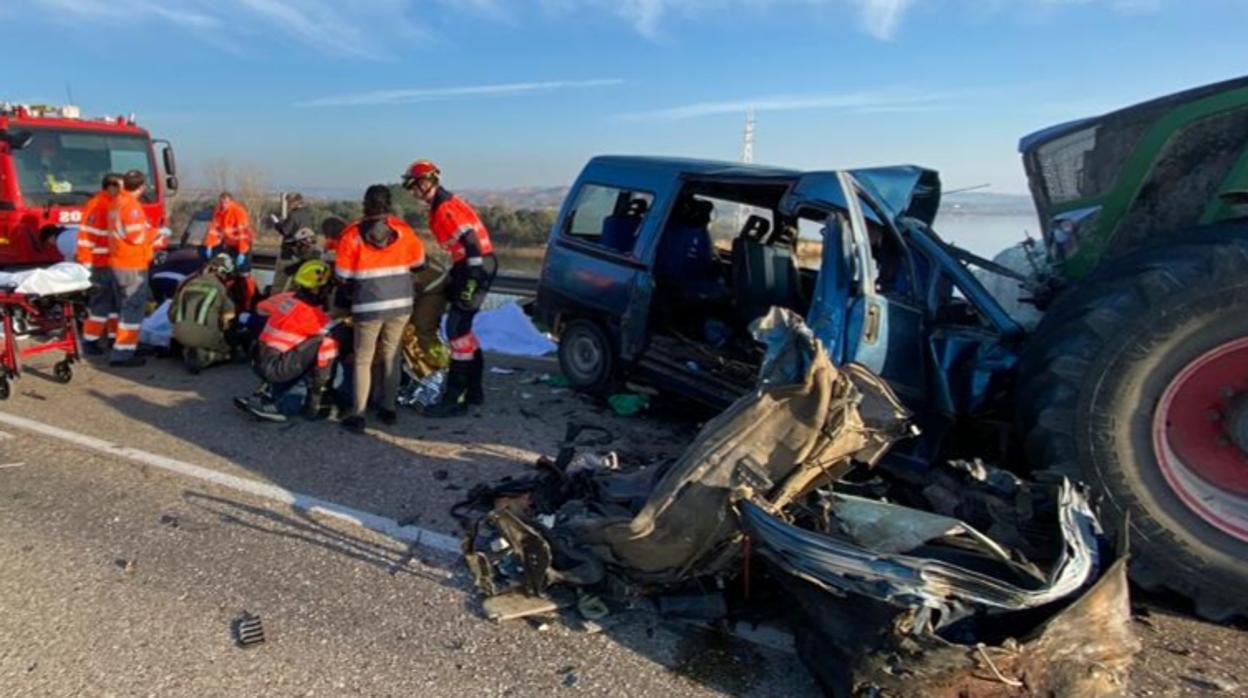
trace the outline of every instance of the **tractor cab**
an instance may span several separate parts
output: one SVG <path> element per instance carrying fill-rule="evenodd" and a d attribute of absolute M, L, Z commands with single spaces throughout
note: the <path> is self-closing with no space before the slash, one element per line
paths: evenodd
<path fill-rule="evenodd" d="M 635 157 L 598 157 L 588 164 L 566 199 L 548 245 L 538 292 L 536 318 L 559 335 L 562 370 L 575 388 L 603 392 L 626 377 L 721 408 L 754 387 L 763 349 L 750 334 L 750 325 L 773 307 L 786 308 L 802 316 L 836 363 L 858 362 L 885 378 L 907 404 L 952 418 L 981 408 L 1011 364 L 1007 343 L 1021 333 L 953 252 L 928 229 L 940 202 L 938 173 L 914 166 L 851 171 L 804 172 L 730 163 Z"/>

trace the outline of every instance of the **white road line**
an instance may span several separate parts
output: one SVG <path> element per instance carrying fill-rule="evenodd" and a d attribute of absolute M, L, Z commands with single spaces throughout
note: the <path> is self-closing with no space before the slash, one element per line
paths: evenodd
<path fill-rule="evenodd" d="M 332 517 L 375 531 L 399 540 L 446 552 L 457 552 L 461 550 L 459 540 L 452 536 L 409 525 L 405 526 L 392 519 L 269 484 L 217 471 L 201 466 L 111 442 L 10 414 L 0 412 L 0 423 L 46 436 L 111 456 L 122 458 L 253 495 L 290 505 L 299 509 Z"/>
<path fill-rule="evenodd" d="M 4 469 L 21 467 L 26 464 L 23 462 L 14 462 L 16 463 L 0 464 L 0 469 Z"/>

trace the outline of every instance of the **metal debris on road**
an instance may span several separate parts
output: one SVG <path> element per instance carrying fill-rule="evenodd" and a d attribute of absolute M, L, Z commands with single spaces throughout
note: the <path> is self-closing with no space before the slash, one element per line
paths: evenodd
<path fill-rule="evenodd" d="M 763 596 L 793 621 L 799 656 L 830 695 L 961 696 L 1035 695 L 1092 696 L 1125 694 L 1127 673 L 1138 644 L 1131 631 L 1124 542 L 1116 558 L 1081 487 L 1060 479 L 1031 483 L 981 462 L 931 463 L 922 472 L 882 460 L 894 444 L 916 433 L 909 414 L 882 379 L 854 363 L 837 368 L 795 317 L 769 329 L 793 333 L 783 351 L 765 363 L 758 388 L 705 425 L 684 454 L 673 463 L 622 463 L 616 455 L 583 451 L 601 445 L 581 434 L 594 428 L 570 424 L 555 460 L 539 458 L 534 475 L 476 486 L 452 511 L 465 527 L 464 558 L 492 619 L 546 614 L 569 589 L 621 606 L 641 598 L 657 598 L 658 615 L 718 622 L 748 617 L 753 599 Z M 499 604 L 516 609 L 515 615 L 494 610 Z"/>
<path fill-rule="evenodd" d="M 261 618 L 257 615 L 253 615 L 245 611 L 231 623 L 231 631 L 237 647 L 244 648 L 265 642 L 265 638 Z"/>

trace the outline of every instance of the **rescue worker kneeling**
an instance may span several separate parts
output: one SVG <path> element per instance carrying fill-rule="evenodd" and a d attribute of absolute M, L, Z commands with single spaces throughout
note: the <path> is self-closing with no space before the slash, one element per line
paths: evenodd
<path fill-rule="evenodd" d="M 323 308 L 333 271 L 322 261 L 308 261 L 299 268 L 293 280 L 296 291 L 276 295 L 262 302 L 256 310 L 268 318 L 259 338 L 259 344 L 253 362 L 253 370 L 269 387 L 268 394 L 236 399 L 236 405 L 260 419 L 271 421 L 285 421 L 295 410 L 283 409 L 283 397 L 302 381 L 308 385 L 307 398 L 304 404 L 304 413 L 310 418 L 320 417 L 322 397 L 331 379 L 333 367 L 339 352 L 339 343 L 329 334 L 334 324 Z"/>
<path fill-rule="evenodd" d="M 169 318 L 173 326 L 173 337 L 182 347 L 183 360 L 189 371 L 194 374 L 214 364 L 226 362 L 231 358 L 232 350 L 227 333 L 235 318 L 235 305 L 230 296 L 227 280 L 234 271 L 233 260 L 226 254 L 217 254 L 201 272 L 193 275 L 178 287 L 169 309 Z"/>

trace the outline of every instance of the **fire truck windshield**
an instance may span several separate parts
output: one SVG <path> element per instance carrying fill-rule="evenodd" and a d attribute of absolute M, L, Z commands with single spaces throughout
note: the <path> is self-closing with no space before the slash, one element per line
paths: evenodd
<path fill-rule="evenodd" d="M 99 190 L 102 177 L 109 172 L 124 173 L 132 169 L 145 173 L 149 185 L 142 199 L 149 203 L 157 201 L 153 180 L 154 166 L 148 141 L 145 137 L 78 130 L 31 128 L 33 138 L 29 146 L 13 153 L 15 167 L 22 196 L 27 205 L 38 206 L 63 205 L 81 205 Z"/>

